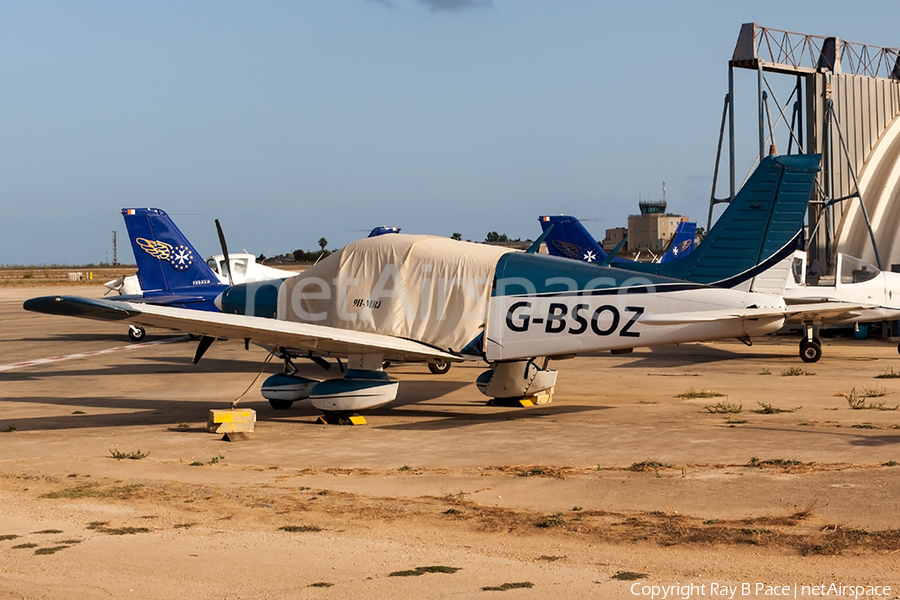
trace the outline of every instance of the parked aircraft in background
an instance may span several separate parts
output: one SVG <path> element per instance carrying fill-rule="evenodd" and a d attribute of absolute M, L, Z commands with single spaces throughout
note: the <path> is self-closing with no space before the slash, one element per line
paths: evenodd
<path fill-rule="evenodd" d="M 840 255 L 838 261 L 839 278 L 820 277 L 791 284 L 788 278 L 791 272 L 806 274 L 805 257 L 801 266 L 795 267 L 794 251 L 800 234 L 821 155 L 770 156 L 763 160 L 703 240 L 689 256 L 673 262 L 654 264 L 616 261 L 617 267 L 634 271 L 656 273 L 719 286 L 765 293 L 782 293 L 793 309 L 806 305 L 807 311 L 793 314 L 789 321 L 804 324 L 799 355 L 806 362 L 815 362 L 822 356 L 821 343 L 815 333 L 815 327 L 821 324 L 843 324 L 899 318 L 895 314 L 900 302 L 893 302 L 893 291 L 900 293 L 900 275 L 880 272 L 871 265 L 860 266 L 858 259 Z M 572 223 L 563 221 L 561 229 L 569 241 L 591 238 L 575 219 Z M 543 223 L 550 248 L 556 228 Z M 843 312 L 834 303 L 823 309 L 821 302 L 845 302 Z"/>
<path fill-rule="evenodd" d="M 255 261 L 257 257 L 249 253 L 236 253 L 229 255 L 230 268 L 235 283 L 242 283 L 291 276 L 297 272 L 274 268 Z M 144 293 L 137 275 L 123 276 L 104 284 L 110 291 L 114 291 L 121 295 L 138 295 Z M 207 258 L 206 263 L 216 275 L 219 283 L 227 284 L 226 269 L 224 255 L 216 254 Z"/>
<path fill-rule="evenodd" d="M 241 284 L 226 288 L 215 302 L 223 312 L 195 311 L 177 307 L 61 296 L 38 297 L 23 304 L 26 310 L 197 332 L 208 338 L 243 339 L 280 349 L 286 363 L 283 373 L 270 377 L 263 385 L 263 394 L 275 408 L 287 408 L 294 401 L 309 397 L 313 406 L 331 416 L 376 408 L 395 399 L 398 383 L 390 380 L 382 367 L 385 360 L 436 362 L 483 360 L 492 365 L 475 382 L 486 396 L 507 401 L 552 393 L 557 375 L 548 362 L 581 353 L 736 337 L 742 339 L 779 330 L 787 313 L 781 296 L 723 289 L 664 277 L 593 265 L 538 254 L 433 237 L 398 234 L 365 239 L 350 244 L 304 272 L 282 281 Z M 346 358 L 349 367 L 343 378 L 320 381 L 299 377 L 292 368 L 291 358 Z"/>
<path fill-rule="evenodd" d="M 120 292 L 117 300 L 146 302 L 155 304 L 211 311 L 217 311 L 213 301 L 229 284 L 228 269 L 224 255 L 215 255 L 204 263 L 198 252 L 165 212 L 156 208 L 127 208 L 121 210 L 132 246 L 138 270 L 136 275 L 128 277 L 123 276 L 104 285 L 111 291 Z M 254 255 L 246 254 L 229 255 L 231 282 L 240 283 L 286 278 L 296 273 L 256 263 Z M 131 325 L 128 331 L 129 338 L 139 342 L 147 335 L 142 327 Z"/>
<path fill-rule="evenodd" d="M 642 273 L 650 273 L 724 287 L 735 287 L 749 291 L 755 276 L 777 264 L 793 253 L 800 235 L 821 159 L 821 154 L 768 156 L 763 159 L 699 245 L 688 255 L 678 260 L 656 263 L 645 263 L 630 261 L 615 261 L 616 267 Z M 564 235 L 577 234 L 580 227 L 577 221 L 563 224 Z M 548 225 L 546 237 L 548 248 L 552 247 L 557 228 Z M 582 235 L 590 239 L 589 233 Z"/>
<path fill-rule="evenodd" d="M 658 262 L 664 263 L 675 261 L 688 255 L 694 249 L 696 241 L 696 232 L 697 226 L 696 222 L 683 221 L 678 224 L 676 231 L 666 250 Z"/>
<path fill-rule="evenodd" d="M 607 261 L 608 255 L 577 218 L 567 215 L 545 215 L 538 218 L 543 231 L 551 230 L 545 240 L 549 255 L 568 258 L 590 263 L 612 263 L 619 266 L 623 263 L 636 261 L 616 256 L 611 261 Z M 696 233 L 696 222 L 680 222 L 669 246 L 658 262 L 671 262 L 687 256 L 694 249 Z"/>
<path fill-rule="evenodd" d="M 801 342 L 801 358 L 806 362 L 817 362 L 822 354 L 821 343 L 817 336 L 817 327 L 831 325 L 849 325 L 896 320 L 900 319 L 900 274 L 881 271 L 876 267 L 861 260 L 844 254 L 838 254 L 834 274 L 829 275 L 821 274 L 817 265 L 812 267 L 808 263 L 808 254 L 804 251 L 798 250 L 777 265 L 758 277 L 753 289 L 760 292 L 783 293 L 786 303 L 793 308 L 825 302 L 834 303 L 846 303 L 844 312 L 831 312 L 826 315 L 817 315 L 814 310 L 810 314 L 793 316 L 788 322 L 803 324 L 804 338 Z"/>

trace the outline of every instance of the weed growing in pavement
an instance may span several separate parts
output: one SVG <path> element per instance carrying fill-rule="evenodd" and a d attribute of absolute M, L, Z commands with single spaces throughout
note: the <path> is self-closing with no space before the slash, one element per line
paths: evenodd
<path fill-rule="evenodd" d="M 480 588 L 484 591 L 506 591 L 511 589 L 530 588 L 534 587 L 534 583 L 526 581 L 524 582 L 510 582 L 502 584 L 499 586 L 487 586 Z"/>
<path fill-rule="evenodd" d="M 112 457 L 118 460 L 127 459 L 135 460 L 139 460 L 149 456 L 149 452 L 145 453 L 141 452 L 140 450 L 136 450 L 128 453 L 120 451 L 114 448 L 109 450 Z"/>
<path fill-rule="evenodd" d="M 855 410 L 897 410 L 900 406 L 889 407 L 885 406 L 886 401 L 874 402 L 866 402 L 867 399 L 873 397 L 883 397 L 887 392 L 883 388 L 879 389 L 863 388 L 862 393 L 857 393 L 855 387 L 847 394 L 837 394 L 846 397 L 849 408 Z"/>
<path fill-rule="evenodd" d="M 794 376 L 813 376 L 817 373 L 807 371 L 800 367 L 792 367 L 782 371 L 781 374 L 783 377 Z"/>
<path fill-rule="evenodd" d="M 687 392 L 676 395 L 676 397 L 683 399 L 711 398 L 718 397 L 723 397 L 726 395 L 721 393 L 710 390 L 696 390 L 692 385 Z"/>
<path fill-rule="evenodd" d="M 41 548 L 36 549 L 34 553 L 36 555 L 48 555 L 53 554 L 61 550 L 71 547 L 67 545 L 62 545 L 58 546 Z"/>
<path fill-rule="evenodd" d="M 625 581 L 631 581 L 648 578 L 648 574 L 643 573 L 627 571 L 621 571 L 612 576 L 612 580 L 613 579 Z"/>
<path fill-rule="evenodd" d="M 780 466 L 784 467 L 791 466 L 801 466 L 805 464 L 802 461 L 789 459 L 781 459 L 783 458 L 761 460 L 757 457 L 752 457 L 747 466 L 753 467 L 772 466 Z"/>
<path fill-rule="evenodd" d="M 742 412 L 742 404 L 738 403 L 737 404 L 732 402 L 720 401 L 713 405 L 708 405 L 704 408 L 710 413 L 729 414 L 736 414 Z"/>
<path fill-rule="evenodd" d="M 311 525 L 288 525 L 280 527 L 279 526 L 279 530 L 291 533 L 300 532 L 317 532 L 322 531 L 322 528 L 317 526 Z"/>
<path fill-rule="evenodd" d="M 803 407 L 797 407 L 793 409 L 783 409 L 775 407 L 771 404 L 761 402 L 757 402 L 760 408 L 750 411 L 759 414 L 769 414 L 792 413 Z"/>
<path fill-rule="evenodd" d="M 673 468 L 673 465 L 659 461 L 649 459 L 642 461 L 633 463 L 627 470 L 638 472 L 642 472 L 657 471 L 661 468 Z"/>
<path fill-rule="evenodd" d="M 458 567 L 452 567 L 440 565 L 434 565 L 432 566 L 417 567 L 411 570 L 397 571 L 391 573 L 387 576 L 394 577 L 418 576 L 430 573 L 441 573 L 452 574 L 462 569 Z"/>
<path fill-rule="evenodd" d="M 557 514 L 546 517 L 537 523 L 536 522 L 536 526 L 542 528 L 547 528 L 558 527 L 564 525 L 565 523 L 561 513 L 555 513 Z"/>

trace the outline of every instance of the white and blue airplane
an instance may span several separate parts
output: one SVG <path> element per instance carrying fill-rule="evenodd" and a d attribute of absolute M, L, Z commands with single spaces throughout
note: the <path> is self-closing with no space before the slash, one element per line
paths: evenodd
<path fill-rule="evenodd" d="M 860 259 L 841 253 L 837 254 L 833 271 L 829 274 L 821 273 L 819 267 L 808 265 L 808 252 L 798 250 L 758 277 L 753 291 L 783 294 L 786 304 L 793 307 L 802 307 L 826 302 L 836 307 L 842 304 L 846 307 L 843 312 L 831 311 L 819 316 L 813 310 L 791 318 L 787 322 L 802 325 L 804 338 L 801 342 L 801 357 L 804 362 L 817 362 L 822 354 L 821 343 L 816 334 L 819 327 L 856 325 L 868 323 L 900 320 L 900 273 L 886 272 Z"/>
<path fill-rule="evenodd" d="M 39 297 L 24 302 L 25 310 L 195 332 L 203 335 L 195 360 L 214 338 L 241 339 L 271 348 L 286 361 L 284 371 L 264 381 L 262 392 L 276 410 L 306 398 L 328 417 L 377 408 L 395 399 L 398 385 L 383 370 L 384 361 L 443 363 L 480 359 L 491 366 L 476 379 L 478 390 L 502 403 L 553 394 L 557 374 L 548 363 L 584 353 L 730 338 L 745 340 L 778 330 L 787 319 L 847 308 L 812 305 L 788 309 L 781 295 L 709 285 L 652 272 L 645 273 L 537 254 L 540 237 L 526 253 L 437 237 L 398 234 L 369 238 L 351 243 L 301 274 L 282 280 L 226 286 L 213 302 L 222 312 L 188 310 L 181 307 L 62 296 Z M 709 236 L 722 242 L 673 263 L 662 263 L 721 282 L 752 279 L 758 267 L 779 259 L 798 231 L 819 163 L 812 158 L 784 157 L 765 161 L 767 186 L 737 208 L 745 226 L 766 231 L 762 248 L 756 235 L 742 235 L 734 218 L 725 233 Z M 291 357 L 323 361 L 326 356 L 346 359 L 349 367 L 342 378 L 321 381 L 300 377 L 292 367 Z M 743 248 L 738 257 L 723 261 L 722 256 Z"/>
<path fill-rule="evenodd" d="M 128 277 L 122 276 L 105 284 L 109 291 L 116 291 L 119 295 L 116 300 L 143 302 L 201 310 L 217 311 L 213 301 L 229 284 L 269 280 L 282 280 L 296 273 L 256 263 L 255 257 L 248 253 L 215 256 L 204 262 L 195 247 L 180 230 L 168 214 L 157 208 L 125 208 L 120 211 L 124 220 L 138 268 L 137 274 Z M 146 333 L 144 328 L 132 324 L 128 330 L 129 339 L 136 342 L 142 341 Z"/>
<path fill-rule="evenodd" d="M 485 395 L 505 401 L 552 394 L 557 372 L 549 368 L 550 361 L 590 352 L 729 338 L 745 339 L 779 330 L 789 313 L 781 296 L 723 289 L 652 274 L 641 274 L 541 255 L 427 236 L 398 234 L 355 241 L 306 271 L 278 283 L 252 283 L 227 287 L 215 301 L 222 312 L 199 311 L 176 307 L 66 296 L 46 296 L 25 301 L 25 310 L 196 332 L 211 338 L 241 339 L 280 349 L 285 356 L 332 357 L 347 359 L 348 368 L 343 377 L 319 382 L 293 374 L 287 357 L 284 372 L 267 379 L 262 390 L 274 408 L 284 409 L 304 397 L 330 417 L 379 407 L 395 399 L 398 385 L 382 369 L 384 361 L 454 362 L 479 359 L 491 365 L 475 382 Z"/>

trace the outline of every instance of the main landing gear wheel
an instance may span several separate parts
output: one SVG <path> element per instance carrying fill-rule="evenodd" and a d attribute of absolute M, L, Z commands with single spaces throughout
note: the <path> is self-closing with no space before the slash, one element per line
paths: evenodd
<path fill-rule="evenodd" d="M 821 344 L 815 340 L 803 340 L 800 344 L 800 357 L 803 362 L 810 363 L 817 362 L 821 357 L 822 353 Z"/>
<path fill-rule="evenodd" d="M 131 325 L 128 330 L 128 336 L 132 341 L 137 342 L 141 342 L 145 338 L 146 334 L 145 329 L 142 327 Z"/>
<path fill-rule="evenodd" d="M 293 401 L 289 400 L 285 400 L 269 399 L 269 403 L 272 408 L 276 410 L 287 410 L 291 408 Z"/>
<path fill-rule="evenodd" d="M 449 371 L 451 367 L 451 363 L 447 362 L 443 363 L 428 363 L 428 367 L 431 373 L 438 375 L 441 374 L 445 374 Z M 898 351 L 900 351 L 900 347 L 898 347 Z"/>

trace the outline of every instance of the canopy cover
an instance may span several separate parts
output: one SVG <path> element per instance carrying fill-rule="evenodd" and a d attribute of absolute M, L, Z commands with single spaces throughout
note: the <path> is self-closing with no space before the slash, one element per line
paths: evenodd
<path fill-rule="evenodd" d="M 484 331 L 495 270 L 499 257 L 512 250 L 480 244 L 455 241 L 440 237 L 394 234 L 363 239 L 348 245 L 306 271 L 285 281 L 279 290 L 278 318 L 411 339 L 457 353 Z"/>

